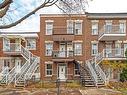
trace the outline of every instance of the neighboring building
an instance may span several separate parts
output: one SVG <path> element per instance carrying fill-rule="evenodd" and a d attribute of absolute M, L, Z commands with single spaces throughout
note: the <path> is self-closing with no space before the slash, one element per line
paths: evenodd
<path fill-rule="evenodd" d="M 1 33 L 0 47 L 1 49 L 0 53 L 1 63 L 2 74 L 6 72 L 9 68 L 10 73 L 7 75 L 12 77 L 16 76 L 16 80 L 18 80 L 14 83 L 21 84 L 23 79 L 28 80 L 32 79 L 33 75 L 36 78 L 41 78 L 41 80 L 54 80 L 59 79 L 62 81 L 71 80 L 75 80 L 80 79 L 80 81 L 84 86 L 84 82 L 88 86 L 93 84 L 96 86 L 100 84 L 105 84 L 109 80 L 118 80 L 119 76 L 118 70 L 106 69 L 100 66 L 103 60 L 125 60 L 125 55 L 124 53 L 127 47 L 127 29 L 126 31 L 127 25 L 127 13 L 86 13 L 85 15 L 81 14 L 82 15 L 74 14 L 70 16 L 65 14 L 40 14 L 40 33 L 33 32 L 33 33 L 28 32 L 20 33 Z M 6 83 L 11 83 L 14 79 L 8 78 Z M 2 77 L 3 83 L 6 79 L 6 77 Z"/>
<path fill-rule="evenodd" d="M 40 50 L 39 50 L 40 48 L 38 44 L 39 42 L 39 38 L 37 33 L 35 32 L 0 32 L 1 37 L 0 40 L 0 49 L 1 47 L 0 54 L 0 64 L 1 74 L 0 79 L 1 77 L 1 85 L 7 85 L 11 83 L 15 80 L 15 86 L 25 86 L 26 80 L 31 79 L 34 77 L 40 79 L 40 70 L 39 66 L 40 60 L 39 56 Z"/>

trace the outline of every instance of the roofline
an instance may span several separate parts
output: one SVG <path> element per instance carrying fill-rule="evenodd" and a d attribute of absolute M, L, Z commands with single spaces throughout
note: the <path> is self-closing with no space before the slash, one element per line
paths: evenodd
<path fill-rule="evenodd" d="M 90 18 L 127 18 L 127 12 L 113 13 L 90 13 L 86 12 L 87 17 Z"/>
<path fill-rule="evenodd" d="M 68 14 L 40 14 L 40 17 L 73 17 L 86 16 L 86 14 L 70 14 L 72 15 Z"/>
<path fill-rule="evenodd" d="M 10 32 L 6 31 L 8 32 L 5 31 L 4 32 L 0 32 L 0 34 L 36 34 L 40 32 L 12 32 L 8 31 Z"/>

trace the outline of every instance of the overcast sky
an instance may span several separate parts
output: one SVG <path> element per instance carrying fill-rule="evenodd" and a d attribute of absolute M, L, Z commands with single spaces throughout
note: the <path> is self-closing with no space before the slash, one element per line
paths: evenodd
<path fill-rule="evenodd" d="M 89 2 L 89 7 L 88 5 L 86 11 L 88 12 L 92 12 L 96 13 L 100 12 L 103 13 L 107 12 L 109 13 L 114 12 L 112 13 L 121 12 L 127 12 L 127 0 L 93 0 Z M 14 32 L 23 31 L 27 31 L 25 32 L 31 31 L 38 32 L 40 28 L 39 25 L 40 27 L 39 22 L 40 22 L 39 19 L 39 14 L 48 13 L 58 13 L 59 9 L 54 6 L 46 8 L 40 10 L 34 15 L 33 15 L 29 18 L 24 21 L 16 26 L 6 30 L 1 30 L 4 31 L 16 31 Z M 23 6 L 27 6 L 28 10 L 32 8 L 33 8 L 35 7 L 31 7 L 31 3 L 27 3 L 33 1 L 31 0 L 19 0 L 23 2 L 24 2 L 25 5 Z"/>

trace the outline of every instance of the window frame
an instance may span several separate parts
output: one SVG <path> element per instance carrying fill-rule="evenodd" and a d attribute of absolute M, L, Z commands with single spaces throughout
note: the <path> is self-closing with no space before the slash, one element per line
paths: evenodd
<path fill-rule="evenodd" d="M 45 76 L 52 76 L 53 74 L 53 62 L 45 62 Z M 47 65 L 51 65 L 51 68 L 49 69 L 47 69 Z M 49 73 L 48 74 L 48 72 L 49 72 Z M 50 73 L 51 73 L 51 74 L 50 75 Z"/>
<path fill-rule="evenodd" d="M 74 24 L 73 20 L 67 20 L 67 34 L 74 34 Z"/>
<path fill-rule="evenodd" d="M 74 43 L 74 55 L 77 56 L 82 56 L 83 48 L 82 50 L 83 44 L 78 42 L 76 43 Z M 76 45 L 81 45 L 81 47 L 80 49 L 77 49 L 78 47 Z M 79 51 L 80 50 L 80 54 L 78 53 Z M 80 46 L 79 46 L 79 47 L 80 47 Z"/>
<path fill-rule="evenodd" d="M 82 21 L 75 21 L 75 30 L 74 28 L 75 31 L 74 32 L 75 35 L 82 35 L 83 34 L 82 31 Z M 79 26 L 76 26 L 78 24 L 80 24 L 80 28 Z M 77 31 L 78 29 L 78 33 Z"/>
<path fill-rule="evenodd" d="M 91 26 L 92 30 L 92 35 L 98 35 L 98 22 L 92 22 L 92 28 Z M 95 32 L 96 29 L 96 34 Z M 95 27 L 96 27 L 96 28 L 95 29 Z"/>
<path fill-rule="evenodd" d="M 36 38 L 27 38 L 26 41 L 26 48 L 29 50 L 36 50 L 37 46 L 37 42 Z M 36 47 L 32 47 L 30 46 L 32 45 L 28 46 L 28 42 L 29 44 L 34 40 L 35 41 L 35 45 L 34 46 Z M 33 43 L 32 44 L 33 46 Z"/>
<path fill-rule="evenodd" d="M 98 43 L 93 43 L 91 44 L 91 55 L 94 56 L 98 54 Z M 96 49 L 95 49 L 95 47 L 93 47 L 94 44 L 96 44 Z M 96 52 L 95 54 L 94 52 Z M 95 51 L 95 50 L 97 50 Z"/>
<path fill-rule="evenodd" d="M 52 53 L 53 49 L 53 43 L 48 42 L 50 43 L 45 43 L 45 56 L 52 56 L 53 52 Z M 50 49 L 47 49 L 47 44 L 50 44 L 51 45 Z M 51 55 L 50 53 L 48 54 L 47 52 L 51 52 Z"/>
<path fill-rule="evenodd" d="M 51 22 L 46 22 L 46 26 L 45 26 L 45 35 L 52 35 L 53 34 L 53 22 L 51 21 Z M 51 25 L 49 29 L 49 25 Z M 50 32 L 47 31 L 50 30 Z M 48 24 L 50 24 L 48 25 Z"/>

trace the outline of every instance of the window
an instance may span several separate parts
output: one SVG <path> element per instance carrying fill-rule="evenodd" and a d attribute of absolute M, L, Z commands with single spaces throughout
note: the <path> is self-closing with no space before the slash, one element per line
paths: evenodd
<path fill-rule="evenodd" d="M 92 55 L 96 55 L 98 52 L 98 43 L 92 43 Z"/>
<path fill-rule="evenodd" d="M 46 35 L 52 35 L 53 29 L 53 22 L 46 22 Z"/>
<path fill-rule="evenodd" d="M 112 31 L 112 22 L 111 21 L 107 21 L 106 24 L 105 29 L 106 33 L 111 33 Z"/>
<path fill-rule="evenodd" d="M 27 49 L 32 50 L 36 50 L 36 39 L 28 39 L 26 40 L 27 42 L 27 46 L 26 44 Z"/>
<path fill-rule="evenodd" d="M 98 35 L 98 23 L 96 22 L 92 22 L 92 35 Z"/>
<path fill-rule="evenodd" d="M 53 63 L 46 63 L 46 76 L 52 76 L 53 71 L 52 64 Z"/>
<path fill-rule="evenodd" d="M 72 20 L 68 20 L 67 23 L 67 34 L 73 34 L 73 21 Z"/>
<path fill-rule="evenodd" d="M 75 35 L 81 35 L 82 33 L 82 22 L 75 22 Z"/>
<path fill-rule="evenodd" d="M 120 22 L 119 27 L 120 30 L 118 31 L 121 33 L 125 33 L 126 31 L 126 26 L 124 22 Z"/>
<path fill-rule="evenodd" d="M 46 49 L 44 50 L 46 50 L 45 53 L 46 56 L 51 56 L 52 55 L 53 47 L 53 43 L 46 43 L 45 46 Z"/>
<path fill-rule="evenodd" d="M 116 41 L 115 46 L 115 53 L 116 57 L 117 55 L 121 55 L 121 43 L 117 43 Z"/>
<path fill-rule="evenodd" d="M 77 55 L 82 55 L 82 43 L 75 43 L 74 46 L 74 54 Z"/>

